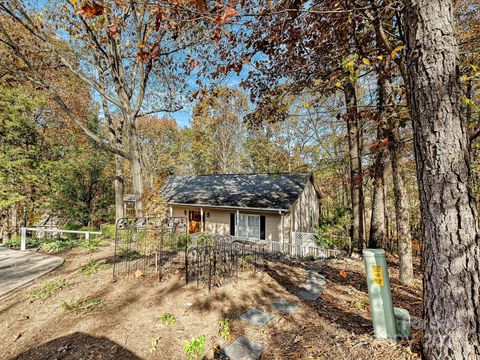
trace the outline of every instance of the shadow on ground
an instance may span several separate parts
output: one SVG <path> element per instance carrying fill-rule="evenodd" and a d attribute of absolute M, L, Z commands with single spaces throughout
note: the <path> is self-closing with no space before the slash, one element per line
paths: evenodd
<path fill-rule="evenodd" d="M 141 358 L 118 344 L 104 337 L 96 337 L 80 332 L 76 332 L 69 335 L 57 338 L 33 348 L 11 359 L 14 360 L 32 359 L 41 360 L 60 359 L 65 360 L 90 359 L 112 359 L 140 360 Z"/>

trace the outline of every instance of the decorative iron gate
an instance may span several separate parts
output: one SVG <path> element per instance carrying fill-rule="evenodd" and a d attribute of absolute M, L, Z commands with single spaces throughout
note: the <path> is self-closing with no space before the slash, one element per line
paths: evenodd
<path fill-rule="evenodd" d="M 160 281 L 164 275 L 174 270 L 184 266 L 185 255 L 188 245 L 187 222 L 185 217 L 176 217 L 163 219 L 159 218 L 151 218 L 131 219 L 123 218 L 118 220 L 116 226 L 116 231 L 114 253 L 113 276 L 123 273 L 129 274 L 134 273 L 142 275 L 156 275 Z"/>

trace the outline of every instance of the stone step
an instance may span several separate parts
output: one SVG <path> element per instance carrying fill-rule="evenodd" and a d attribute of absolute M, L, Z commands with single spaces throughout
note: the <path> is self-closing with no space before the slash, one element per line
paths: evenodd
<path fill-rule="evenodd" d="M 274 318 L 272 314 L 266 313 L 254 308 L 252 308 L 240 316 L 240 319 L 248 322 L 258 328 L 262 328 L 263 327 Z"/>
<path fill-rule="evenodd" d="M 220 354 L 229 359 L 234 360 L 256 360 L 260 358 L 265 348 L 263 344 L 250 340 L 242 336 L 238 336 L 236 339 L 223 349 L 220 350 Z"/>

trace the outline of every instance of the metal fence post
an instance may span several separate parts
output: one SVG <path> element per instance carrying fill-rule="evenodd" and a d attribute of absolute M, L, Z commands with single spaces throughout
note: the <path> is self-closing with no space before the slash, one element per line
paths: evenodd
<path fill-rule="evenodd" d="M 21 250 L 24 251 L 26 250 L 26 227 L 21 227 Z"/>

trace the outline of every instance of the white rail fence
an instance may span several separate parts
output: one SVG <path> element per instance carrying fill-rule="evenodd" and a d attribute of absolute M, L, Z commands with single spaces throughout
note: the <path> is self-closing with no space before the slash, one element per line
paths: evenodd
<path fill-rule="evenodd" d="M 245 240 L 256 241 L 259 243 L 266 245 L 265 250 L 270 253 L 274 253 L 283 254 L 294 257 L 302 257 L 325 258 L 335 257 L 342 253 L 338 250 L 325 248 L 316 244 L 316 237 L 314 233 L 293 232 L 292 235 L 293 240 L 292 243 L 284 243 L 275 241 L 257 240 L 253 240 L 245 238 L 234 238 L 240 240 Z M 214 234 L 209 234 L 205 232 L 191 234 L 192 240 L 192 246 L 196 246 L 198 244 L 198 240 L 201 236 L 216 235 Z"/>
<path fill-rule="evenodd" d="M 41 232 L 45 232 L 60 233 L 60 234 L 65 233 L 84 234 L 86 240 L 90 240 L 90 234 L 102 235 L 102 232 L 96 231 L 92 231 L 70 230 L 65 230 L 53 228 L 35 227 L 22 227 L 21 230 L 21 250 L 24 251 L 26 250 L 27 231 Z"/>

